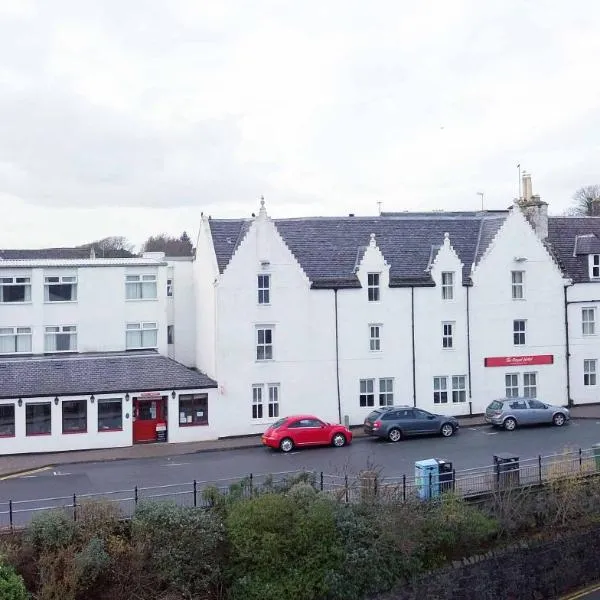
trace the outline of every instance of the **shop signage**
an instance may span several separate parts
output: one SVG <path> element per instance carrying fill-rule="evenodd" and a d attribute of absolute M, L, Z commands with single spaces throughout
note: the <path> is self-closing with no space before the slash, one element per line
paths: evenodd
<path fill-rule="evenodd" d="M 140 393 L 139 398 L 148 399 L 161 399 L 162 397 L 160 393 L 158 392 L 144 392 Z"/>
<path fill-rule="evenodd" d="M 553 364 L 555 358 L 550 353 L 545 355 L 512 356 L 488 357 L 484 358 L 484 365 L 487 367 L 512 367 L 538 365 Z"/>

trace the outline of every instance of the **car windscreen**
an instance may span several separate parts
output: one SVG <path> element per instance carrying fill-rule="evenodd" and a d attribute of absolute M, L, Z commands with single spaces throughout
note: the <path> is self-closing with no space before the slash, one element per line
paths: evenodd
<path fill-rule="evenodd" d="M 276 429 L 282 425 L 287 421 L 287 418 L 281 418 L 271 425 L 272 430 L 273 429 Z"/>
<path fill-rule="evenodd" d="M 501 410 L 503 406 L 503 404 L 501 401 L 495 400 L 490 404 L 488 408 L 492 410 Z"/>

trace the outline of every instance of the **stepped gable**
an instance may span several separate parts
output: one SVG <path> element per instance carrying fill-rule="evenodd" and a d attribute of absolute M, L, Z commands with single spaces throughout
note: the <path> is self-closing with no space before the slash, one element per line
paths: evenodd
<path fill-rule="evenodd" d="M 494 213 L 478 212 L 435 212 L 431 213 L 384 213 L 375 217 L 321 217 L 278 219 L 273 220 L 282 238 L 309 278 L 314 288 L 351 287 L 361 287 L 356 275 L 356 266 L 369 242 L 371 233 L 375 234 L 378 246 L 390 267 L 390 283 L 391 287 L 417 285 L 434 285 L 428 270 L 432 256 L 432 246 L 442 246 L 445 232 L 449 234 L 453 247 L 463 264 L 463 282 L 468 285 L 471 266 L 479 251 L 493 236 L 505 218 L 505 213 L 500 217 Z M 234 252 L 239 239 L 243 238 L 244 228 L 249 226 L 250 220 L 220 220 L 212 219 L 211 226 L 219 267 L 222 273 Z M 485 235 L 481 234 L 485 224 Z"/>

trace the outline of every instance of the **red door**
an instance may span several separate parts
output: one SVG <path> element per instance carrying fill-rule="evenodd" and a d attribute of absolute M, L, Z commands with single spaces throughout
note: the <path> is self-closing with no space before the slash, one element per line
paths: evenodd
<path fill-rule="evenodd" d="M 151 398 L 133 398 L 133 443 L 148 442 L 153 442 L 157 441 L 157 425 L 165 423 L 166 419 L 164 398 L 160 397 L 155 397 Z"/>

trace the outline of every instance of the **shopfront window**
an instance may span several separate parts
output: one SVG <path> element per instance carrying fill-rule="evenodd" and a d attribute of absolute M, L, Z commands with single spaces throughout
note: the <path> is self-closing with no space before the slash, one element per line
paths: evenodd
<path fill-rule="evenodd" d="M 87 431 L 87 400 L 78 400 L 76 401 L 64 401 L 62 404 L 62 429 L 63 433 L 83 433 Z"/>
<path fill-rule="evenodd" d="M 45 435 L 51 435 L 51 402 L 45 402 L 43 403 L 26 403 L 26 436 Z"/>
<path fill-rule="evenodd" d="M 109 431 L 118 431 L 122 430 L 122 400 L 119 398 L 113 398 L 109 399 L 102 399 L 98 400 L 98 432 Z"/>
<path fill-rule="evenodd" d="M 179 396 L 179 422 L 180 426 L 208 425 L 208 394 L 183 394 Z"/>
<path fill-rule="evenodd" d="M 14 404 L 4 404 L 0 406 L 0 437 L 13 437 L 15 434 L 15 408 Z"/>

